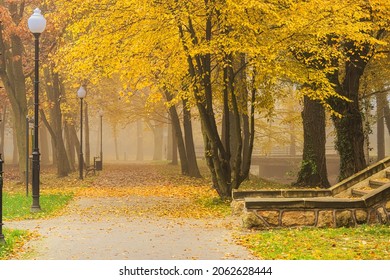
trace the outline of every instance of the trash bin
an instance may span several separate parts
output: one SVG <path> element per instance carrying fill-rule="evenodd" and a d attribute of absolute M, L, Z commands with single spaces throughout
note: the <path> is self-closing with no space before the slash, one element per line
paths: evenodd
<path fill-rule="evenodd" d="M 97 171 L 101 171 L 102 169 L 102 161 L 100 159 L 96 159 L 95 162 L 95 170 Z"/>

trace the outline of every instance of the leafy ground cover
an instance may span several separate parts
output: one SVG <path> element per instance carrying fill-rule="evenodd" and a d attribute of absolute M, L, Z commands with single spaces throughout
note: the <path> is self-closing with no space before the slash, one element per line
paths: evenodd
<path fill-rule="evenodd" d="M 56 215 L 60 215 L 65 206 L 71 201 L 74 195 L 71 191 L 60 191 L 61 186 L 67 181 L 72 179 L 57 178 L 53 169 L 51 169 L 41 174 L 41 187 L 40 204 L 42 211 L 38 213 L 31 213 L 30 209 L 32 204 L 31 187 L 29 196 L 26 196 L 25 189 L 25 185 L 20 183 L 17 167 L 12 166 L 8 166 L 5 175 L 3 197 L 3 222 L 16 220 L 49 218 Z M 10 259 L 12 256 L 21 252 L 26 242 L 35 237 L 35 235 L 29 231 L 14 229 L 9 229 L 3 228 L 3 232 L 6 242 L 5 244 L 0 244 L 0 259 Z"/>
<path fill-rule="evenodd" d="M 322 229 L 314 228 L 286 229 L 262 231 L 241 236 L 237 236 L 237 242 L 251 250 L 253 254 L 262 259 L 279 260 L 380 260 L 390 260 L 390 226 L 368 226 L 366 225 L 355 228 L 336 228 Z"/>
<path fill-rule="evenodd" d="M 6 238 L 6 242 L 4 243 L 0 243 L 0 260 L 9 259 L 13 257 L 13 255 L 19 254 L 23 248 L 26 242 L 27 242 L 32 238 L 35 236 L 31 233 L 27 231 L 23 230 L 15 230 L 3 229 L 3 234 L 4 234 Z"/>
<path fill-rule="evenodd" d="M 117 215 L 134 215 L 146 218 L 155 217 L 213 219 L 229 216 L 231 212 L 229 203 L 219 199 L 214 189 L 211 188 L 210 179 L 207 175 L 207 168 L 201 167 L 204 178 L 191 178 L 180 175 L 180 167 L 169 165 L 165 163 L 145 163 L 143 164 L 113 164 L 104 166 L 104 170 L 95 176 L 88 177 L 80 181 L 76 172 L 65 178 L 56 178 L 55 170 L 47 170 L 42 173 L 41 198 L 42 213 L 36 214 L 29 213 L 32 198 L 26 199 L 23 186 L 12 180 L 7 182 L 5 198 L 5 219 L 20 219 L 47 218 L 57 214 L 61 214 L 61 211 L 73 197 L 110 198 L 117 198 L 126 202 L 124 207 L 117 207 L 113 209 Z M 356 228 L 320 229 L 291 229 L 271 230 L 237 234 L 235 241 L 251 250 L 253 254 L 262 259 L 390 259 L 390 228 L 385 226 L 363 226 Z M 28 232 L 19 231 L 11 232 L 6 230 L 7 248 L 3 246 L 0 250 L 0 258 L 5 258 L 4 254 L 12 255 L 16 251 L 21 248 L 25 241 L 32 237 Z M 252 178 L 252 180 L 244 183 L 243 188 L 249 189 L 285 188 L 289 186 L 260 179 Z M 135 199 L 148 202 L 153 200 L 153 203 L 139 203 L 128 208 L 128 201 Z M 110 214 L 103 211 L 101 215 Z"/>

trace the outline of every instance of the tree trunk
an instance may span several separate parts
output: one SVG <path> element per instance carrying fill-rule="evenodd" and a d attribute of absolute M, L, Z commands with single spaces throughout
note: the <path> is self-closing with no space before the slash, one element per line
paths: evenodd
<path fill-rule="evenodd" d="M 174 105 L 169 108 L 170 118 L 172 123 L 174 135 L 173 136 L 177 142 L 177 145 L 179 154 L 181 169 L 181 173 L 184 175 L 189 175 L 189 171 L 188 162 L 185 144 L 184 142 L 183 135 L 180 124 L 180 120 L 175 106 Z M 172 101 L 173 98 L 171 94 L 167 91 L 165 91 L 166 100 L 169 101 L 167 102 Z"/>
<path fill-rule="evenodd" d="M 190 108 L 187 108 L 187 104 L 186 100 L 183 100 L 183 123 L 185 138 L 185 146 L 188 163 L 188 175 L 192 177 L 200 178 L 201 176 L 198 166 L 197 161 L 193 136 L 192 124 L 191 119 L 191 113 Z"/>
<path fill-rule="evenodd" d="M 294 185 L 307 187 L 308 186 L 315 186 L 325 188 L 330 186 L 327 175 L 326 159 L 325 152 L 326 137 L 325 126 L 325 111 L 322 105 L 317 101 L 312 100 L 308 97 L 304 95 L 304 108 L 302 114 L 304 137 L 303 155 L 301 168 L 299 172 L 297 181 Z"/>
<path fill-rule="evenodd" d="M 185 26 L 178 22 L 179 33 L 183 47 L 187 55 L 188 71 L 190 76 L 194 82 L 191 89 L 194 96 L 201 120 L 205 151 L 205 156 L 212 178 L 213 186 L 222 199 L 231 199 L 232 189 L 237 188 L 248 177 L 253 147 L 254 127 L 253 122 L 242 121 L 242 114 L 248 114 L 248 95 L 246 74 L 244 79 L 236 78 L 238 74 L 244 71 L 246 63 L 240 63 L 244 56 L 239 58 L 240 69 L 233 69 L 233 54 L 225 54 L 222 65 L 223 73 L 222 77 L 224 105 L 223 118 L 223 126 L 224 136 L 220 137 L 214 110 L 215 95 L 213 91 L 212 80 L 218 73 L 213 74 L 214 65 L 212 65 L 213 58 L 210 53 L 192 55 L 188 45 L 198 46 L 199 38 L 197 32 L 201 33 L 202 41 L 208 42 L 212 40 L 213 26 L 221 24 L 223 32 L 229 32 L 229 27 L 225 23 L 218 15 L 218 8 L 214 7 L 215 2 L 206 2 L 206 19 L 203 31 L 194 30 L 192 19 L 188 18 Z M 229 150 L 231 138 L 236 139 L 237 143 L 230 154 Z M 243 82 L 245 90 L 236 87 L 237 81 Z M 254 116 L 253 109 L 253 104 L 251 104 L 250 116 L 252 121 Z M 217 14 L 217 22 L 213 22 L 215 14 Z M 187 40 L 188 35 L 191 39 L 189 45 Z M 244 140 L 244 133 L 249 139 Z M 246 109 L 241 109 L 244 104 Z M 256 93 L 254 89 L 252 96 Z M 251 98 L 250 102 L 255 101 Z M 248 127 L 243 128 L 244 124 Z M 246 151 L 243 150 L 245 145 Z"/>
<path fill-rule="evenodd" d="M 360 80 L 364 73 L 364 70 L 367 65 L 368 61 L 367 57 L 370 50 L 370 44 L 356 46 L 354 41 L 346 41 L 343 46 L 345 49 L 347 57 L 343 71 L 345 73 L 341 82 L 339 79 L 339 71 L 336 71 L 332 74 L 328 74 L 328 79 L 333 85 L 336 93 L 350 100 L 334 99 L 330 101 L 333 108 L 342 117 L 334 116 L 332 117 L 336 132 L 336 142 L 335 146 L 339 153 L 340 157 L 340 168 L 339 179 L 340 181 L 360 171 L 366 167 L 366 160 L 364 154 L 364 144 L 365 140 L 363 128 L 363 119 L 361 113 L 359 101 L 359 92 Z"/>
<path fill-rule="evenodd" d="M 63 127 L 61 107 L 61 96 L 64 91 L 58 74 L 53 72 L 48 66 L 44 71 L 46 81 L 45 85 L 47 97 L 52 105 L 49 110 L 50 116 L 50 120 L 47 119 L 45 113 L 42 111 L 41 113 L 43 122 L 44 122 L 51 136 L 53 145 L 53 162 L 57 169 L 57 177 L 65 177 L 71 172 L 71 168 L 66 150 L 64 141 L 63 136 Z"/>
<path fill-rule="evenodd" d="M 9 38 L 4 38 L 4 25 L 0 21 L 0 76 L 11 105 L 13 116 L 13 124 L 15 144 L 15 152 L 18 151 L 18 157 L 17 161 L 19 166 L 19 172 L 21 180 L 24 180 L 25 164 L 26 145 L 25 136 L 27 109 L 25 77 L 23 70 L 24 47 L 21 38 L 15 34 L 11 34 Z M 18 2 L 8 4 L 8 7 L 15 23 L 19 22 L 23 14 L 23 5 L 18 9 Z"/>

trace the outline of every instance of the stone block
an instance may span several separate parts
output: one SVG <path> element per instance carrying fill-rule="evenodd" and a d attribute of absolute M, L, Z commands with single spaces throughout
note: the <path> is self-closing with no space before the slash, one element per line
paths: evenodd
<path fill-rule="evenodd" d="M 302 198 L 245 198 L 245 208 L 248 209 L 256 209 L 261 210 L 268 209 L 272 210 L 282 208 L 286 209 L 289 208 L 289 209 L 294 208 L 303 208 L 304 206 L 304 199 Z"/>
<path fill-rule="evenodd" d="M 352 214 L 353 213 L 349 210 L 345 210 L 341 211 L 337 211 L 336 214 L 336 227 L 347 227 L 354 226 L 354 222 Z"/>
<path fill-rule="evenodd" d="M 387 223 L 387 218 L 388 220 L 387 214 L 384 208 L 382 207 L 381 207 L 377 209 L 378 216 L 380 221 L 380 223 L 385 224 Z"/>
<path fill-rule="evenodd" d="M 254 213 L 252 212 L 245 212 L 243 216 L 242 217 L 243 227 L 248 229 L 255 228 L 266 228 L 267 226 L 265 222 Z"/>
<path fill-rule="evenodd" d="M 231 205 L 232 215 L 234 215 L 238 216 L 242 214 L 243 213 L 245 204 L 244 201 L 240 201 L 234 200 L 231 202 Z"/>
<path fill-rule="evenodd" d="M 376 211 L 372 210 L 373 211 L 370 211 L 368 218 L 368 224 L 377 224 L 378 222 L 378 217 Z"/>
<path fill-rule="evenodd" d="M 390 211 L 390 200 L 388 201 L 387 202 L 385 206 L 386 210 L 389 211 Z"/>
<path fill-rule="evenodd" d="M 275 226 L 279 226 L 279 211 L 258 211 L 257 214 L 263 218 L 269 225 Z"/>
<path fill-rule="evenodd" d="M 324 210 L 318 212 L 318 216 L 317 227 L 334 227 L 334 220 L 333 211 L 331 210 Z"/>
<path fill-rule="evenodd" d="M 305 210 L 300 211 L 296 210 L 298 211 L 287 211 L 283 212 L 282 217 L 282 226 L 286 227 L 295 226 L 314 226 L 315 222 L 315 215 L 314 211 L 303 211 Z"/>
<path fill-rule="evenodd" d="M 368 214 L 366 210 L 363 210 L 359 209 L 355 211 L 355 217 L 357 224 L 363 224 L 367 222 Z"/>

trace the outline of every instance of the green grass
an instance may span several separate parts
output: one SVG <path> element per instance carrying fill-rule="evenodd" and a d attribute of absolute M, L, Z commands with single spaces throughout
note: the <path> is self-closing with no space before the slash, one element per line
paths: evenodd
<path fill-rule="evenodd" d="M 5 237 L 5 243 L 0 243 L 0 260 L 9 259 L 15 254 L 18 254 L 22 252 L 23 245 L 33 236 L 28 231 L 22 230 L 15 230 L 3 229 L 3 233 Z"/>
<path fill-rule="evenodd" d="M 225 217 L 231 214 L 231 208 L 230 203 L 229 201 L 225 201 L 218 197 L 208 197 L 204 196 L 206 197 L 200 197 L 200 198 L 196 200 L 196 203 L 215 213 L 219 216 Z"/>
<path fill-rule="evenodd" d="M 4 221 L 15 220 L 45 218 L 58 214 L 68 203 L 72 199 L 73 195 L 69 194 L 44 194 L 40 196 L 40 204 L 42 211 L 38 213 L 30 213 L 32 202 L 31 196 L 27 197 L 23 194 L 19 193 L 10 193 L 4 192 L 3 197 L 3 217 Z M 23 253 L 23 244 L 34 236 L 26 230 L 19 230 L 3 229 L 3 233 L 5 237 L 5 244 L 0 244 L 0 259 L 10 259 L 15 254 Z"/>
<path fill-rule="evenodd" d="M 73 196 L 70 194 L 42 194 L 40 197 L 40 204 L 42 211 L 35 213 L 31 213 L 30 211 L 32 203 L 32 199 L 31 196 L 27 197 L 23 194 L 19 193 L 12 193 L 12 194 L 5 192 L 3 195 L 3 216 L 4 220 L 15 220 L 28 219 L 43 218 L 51 216 L 57 213 L 66 206 Z"/>
<path fill-rule="evenodd" d="M 390 226 L 369 226 L 365 225 L 355 228 L 349 228 L 323 229 L 313 228 L 272 230 L 259 232 L 237 237 L 239 243 L 249 248 L 254 254 L 262 259 L 291 260 L 356 260 L 360 259 L 369 260 L 390 260 Z"/>

